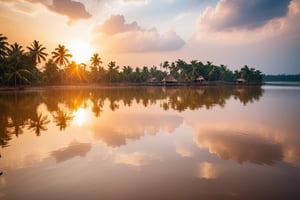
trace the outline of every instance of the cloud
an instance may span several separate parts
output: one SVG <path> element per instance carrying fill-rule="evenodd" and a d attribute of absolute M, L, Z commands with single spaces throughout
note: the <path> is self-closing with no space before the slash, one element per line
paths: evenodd
<path fill-rule="evenodd" d="M 88 12 L 83 4 L 79 2 L 71 0 L 51 0 L 53 1 L 45 0 L 25 0 L 32 3 L 40 3 L 45 6 L 51 11 L 52 11 L 61 15 L 67 16 L 69 20 L 68 23 L 68 24 L 72 24 L 79 20 L 83 19 L 87 19 L 91 17 L 91 14 Z"/>
<path fill-rule="evenodd" d="M 99 28 L 100 31 L 108 35 L 115 35 L 115 34 L 127 32 L 132 31 L 138 31 L 142 29 L 138 26 L 137 22 L 134 22 L 130 24 L 127 24 L 126 25 L 124 16 L 118 15 L 112 15 L 109 19 L 104 22 Z"/>
<path fill-rule="evenodd" d="M 257 0 L 248 1 L 240 0 L 220 0 L 215 8 L 208 7 L 199 18 L 199 26 L 204 27 L 215 30 L 227 30 L 239 28 L 250 29 L 256 28 L 261 26 L 274 19 L 286 16 L 288 12 L 288 7 L 291 1 L 292 0 L 263 0 L 265 1 Z"/>
<path fill-rule="evenodd" d="M 196 32 L 186 46 L 189 47 L 184 54 L 188 56 L 194 55 L 195 57 L 199 55 L 216 63 L 225 63 L 230 67 L 236 68 L 246 64 L 259 69 L 265 73 L 299 73 L 299 58 L 296 54 L 300 49 L 300 24 L 298 23 L 300 19 L 300 0 L 291 0 L 286 10 L 283 6 L 280 13 L 271 15 L 264 15 L 263 13 L 255 12 L 259 17 L 251 17 L 245 13 L 249 18 L 239 16 L 244 14 L 240 8 L 237 12 L 236 7 L 231 8 L 223 6 L 236 1 L 220 1 L 215 8 L 208 8 L 203 13 L 199 15 L 196 25 Z M 274 6 L 274 10 L 279 6 L 272 5 L 269 10 Z M 245 4 L 253 1 L 244 1 Z"/>
<path fill-rule="evenodd" d="M 134 22 L 127 24 L 123 15 L 112 15 L 109 19 L 95 29 L 96 36 L 95 38 L 95 42 L 103 47 L 104 50 L 112 52 L 143 52 L 166 51 L 174 51 L 180 49 L 185 43 L 183 39 L 176 34 L 173 30 L 169 30 L 162 34 L 159 34 L 157 30 L 153 28 L 151 29 L 144 29 L 137 24 L 137 22 Z"/>
<path fill-rule="evenodd" d="M 84 157 L 88 151 L 89 152 L 91 149 L 91 144 L 87 143 L 80 143 L 76 141 L 74 141 L 70 143 L 69 146 L 53 151 L 51 154 L 56 160 L 57 163 L 65 161 L 73 158 L 77 156 Z"/>

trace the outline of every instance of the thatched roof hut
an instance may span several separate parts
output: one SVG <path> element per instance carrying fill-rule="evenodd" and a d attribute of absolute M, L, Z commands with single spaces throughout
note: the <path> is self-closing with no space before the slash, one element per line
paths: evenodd
<path fill-rule="evenodd" d="M 233 82 L 240 83 L 246 83 L 247 81 L 246 80 L 242 78 L 239 78 L 237 79 Z"/>
<path fill-rule="evenodd" d="M 158 82 L 157 78 L 156 77 L 152 77 L 148 79 L 147 82 L 149 83 Z"/>
<path fill-rule="evenodd" d="M 171 75 L 167 75 L 162 81 L 162 82 L 169 83 L 174 83 L 178 81 Z"/>
<path fill-rule="evenodd" d="M 195 81 L 197 82 L 201 82 L 205 81 L 204 77 L 200 75 Z"/>

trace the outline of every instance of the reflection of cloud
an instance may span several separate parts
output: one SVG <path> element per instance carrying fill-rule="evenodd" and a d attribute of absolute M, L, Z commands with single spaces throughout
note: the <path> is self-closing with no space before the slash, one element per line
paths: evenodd
<path fill-rule="evenodd" d="M 161 158 L 155 155 L 141 152 L 135 152 L 133 153 L 121 153 L 116 155 L 115 160 L 116 163 L 124 164 L 128 165 L 137 166 L 141 166 L 148 165 L 149 163 L 153 161 L 157 161 L 161 160 Z"/>
<path fill-rule="evenodd" d="M 177 152 L 180 156 L 185 157 L 192 157 L 194 156 L 194 152 L 189 148 L 184 146 L 178 145 L 176 145 L 176 154 Z"/>
<path fill-rule="evenodd" d="M 219 177 L 221 170 L 221 166 L 219 166 L 219 165 L 207 162 L 203 162 L 197 165 L 196 177 L 197 176 L 199 178 L 211 179 L 215 179 Z"/>
<path fill-rule="evenodd" d="M 258 164 L 271 164 L 282 159 L 282 149 L 280 145 L 268 142 L 262 138 L 256 136 L 248 135 L 242 135 L 232 134 L 228 132 L 210 132 L 202 134 L 197 134 L 195 137 L 196 143 L 201 147 L 207 147 L 211 153 L 217 154 L 221 159 L 226 160 L 234 160 L 240 163 L 246 162 L 250 162 Z"/>
<path fill-rule="evenodd" d="M 156 29 L 144 29 L 137 24 L 137 22 L 126 24 L 124 16 L 120 15 L 113 15 L 95 30 L 97 35 L 95 41 L 97 43 L 99 43 L 107 49 L 105 50 L 116 52 L 138 52 L 161 51 L 173 51 L 178 49 L 182 47 L 185 43 L 173 30 L 169 30 L 163 34 L 159 34 Z"/>
<path fill-rule="evenodd" d="M 91 148 L 91 144 L 87 143 L 80 143 L 76 141 L 74 141 L 70 143 L 69 146 L 53 151 L 51 154 L 56 160 L 57 163 L 62 162 L 73 158 L 77 156 L 83 157 L 85 156 L 87 152 L 89 152 Z"/>
<path fill-rule="evenodd" d="M 114 147 L 118 146 L 125 145 L 127 139 L 138 139 L 146 134 L 153 135 L 157 133 L 161 129 L 169 133 L 171 133 L 182 123 L 183 119 L 182 117 L 174 116 L 170 116 L 160 115 L 158 116 L 154 115 L 118 115 L 113 117 L 113 121 L 105 120 L 101 123 L 96 124 L 93 128 L 95 133 L 94 134 L 95 138 L 102 141 L 108 145 Z"/>

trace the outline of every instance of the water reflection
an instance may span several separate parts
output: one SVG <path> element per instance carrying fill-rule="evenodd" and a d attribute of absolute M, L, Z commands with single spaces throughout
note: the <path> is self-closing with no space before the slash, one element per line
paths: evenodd
<path fill-rule="evenodd" d="M 255 135 L 249 135 L 233 134 L 229 132 L 211 132 L 213 131 L 202 134 L 197 134 L 196 139 L 197 144 L 202 147 L 207 147 L 210 153 L 217 154 L 221 159 L 226 160 L 234 160 L 239 163 L 250 162 L 257 164 L 265 164 L 270 165 L 276 162 L 281 160 L 283 156 L 283 152 L 281 144 L 276 144 Z"/>
<path fill-rule="evenodd" d="M 0 171 L 4 172 L 0 179 L 0 196 L 4 199 L 158 199 L 299 199 L 300 167 L 299 118 L 299 92 L 286 93 L 275 90 L 265 90 L 254 87 L 239 88 L 235 87 L 165 88 L 111 88 L 95 89 L 43 90 L 28 92 L 0 94 L 0 119 L 1 148 Z"/>
<path fill-rule="evenodd" d="M 65 90 L 53 90 L 37 92 L 5 93 L 0 94 L 0 143 L 2 147 L 7 146 L 12 135 L 18 136 L 23 133 L 25 126 L 39 136 L 41 131 L 45 131 L 50 120 L 48 114 L 52 115 L 53 120 L 60 131 L 64 131 L 74 119 L 74 115 L 77 123 L 81 123 L 84 118 L 82 111 L 78 108 L 90 108 L 96 117 L 100 116 L 106 103 L 112 111 L 116 111 L 121 104 L 130 107 L 134 101 L 138 104 L 142 105 L 146 107 L 150 105 L 159 104 L 165 110 L 171 109 L 181 112 L 188 109 L 193 110 L 199 109 L 203 107 L 210 109 L 217 105 L 224 106 L 226 102 L 232 95 L 235 99 L 239 99 L 244 105 L 259 99 L 264 90 L 259 87 L 250 87 L 246 89 L 247 90 L 234 87 L 210 87 L 201 89 L 188 88 L 186 89 L 178 88 L 125 88 L 103 89 Z M 44 103 L 47 108 L 39 112 L 38 107 Z M 124 144 L 123 138 L 118 144 Z M 119 120 L 124 122 L 124 119 Z"/>
<path fill-rule="evenodd" d="M 107 118 L 103 119 L 102 123 L 97 123 L 92 126 L 92 130 L 94 133 L 94 138 L 103 142 L 108 146 L 113 147 L 117 147 L 126 144 L 126 140 L 130 139 L 131 140 L 136 140 L 140 138 L 145 135 L 154 135 L 158 133 L 160 129 L 161 129 L 168 133 L 172 133 L 183 121 L 183 117 L 164 115 L 134 114 L 129 114 L 125 115 L 120 114 L 111 118 Z M 113 122 L 114 126 L 108 126 L 108 124 L 112 124 Z"/>
<path fill-rule="evenodd" d="M 77 156 L 84 157 L 91 149 L 91 144 L 87 143 L 81 143 L 75 140 L 76 141 L 73 141 L 66 147 L 56 150 L 54 150 L 51 154 L 55 159 L 57 163 L 67 161 L 65 160 L 69 160 Z"/>

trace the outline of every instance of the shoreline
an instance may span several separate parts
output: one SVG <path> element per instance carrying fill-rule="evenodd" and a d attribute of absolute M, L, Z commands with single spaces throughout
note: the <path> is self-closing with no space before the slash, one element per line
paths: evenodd
<path fill-rule="evenodd" d="M 37 90 L 42 90 L 49 89 L 53 90 L 58 89 L 100 89 L 121 88 L 144 87 L 181 87 L 183 88 L 188 87 L 192 88 L 199 87 L 212 87 L 216 86 L 220 87 L 225 86 L 225 87 L 230 86 L 246 87 L 253 86 L 259 86 L 266 85 L 263 83 L 260 84 L 256 83 L 244 83 L 224 82 L 216 81 L 214 82 L 203 82 L 199 83 L 195 82 L 191 83 L 185 82 L 163 83 L 164 82 L 144 83 L 106 83 L 92 84 L 88 83 L 84 84 L 76 84 L 54 85 L 25 85 L 14 87 L 6 87 L 8 86 L 2 87 L 0 85 L 0 92 L 17 92 Z"/>

